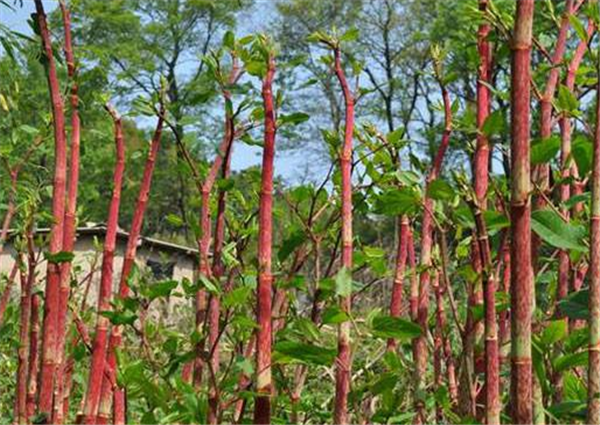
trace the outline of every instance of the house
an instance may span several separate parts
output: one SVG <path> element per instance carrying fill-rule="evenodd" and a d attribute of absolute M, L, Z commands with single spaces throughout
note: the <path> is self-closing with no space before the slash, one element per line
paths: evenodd
<path fill-rule="evenodd" d="M 138 242 L 136 258 L 136 263 L 140 269 L 149 276 L 149 282 L 155 281 L 174 280 L 180 281 L 185 278 L 194 281 L 199 250 L 149 237 L 141 237 Z M 78 279 L 78 285 L 75 289 L 75 298 L 80 299 L 87 292 L 87 305 L 96 305 L 98 290 L 101 272 L 102 256 L 102 246 L 107 230 L 104 225 L 93 225 L 78 228 L 74 251 L 73 268 Z M 113 289 L 117 292 L 126 247 L 129 234 L 122 230 L 118 230 L 114 262 Z M 16 260 L 16 251 L 13 245 L 15 232 L 11 232 L 0 255 L 0 273 L 9 275 Z M 46 263 L 40 255 L 41 259 L 37 269 L 38 280 L 46 274 Z M 48 237 L 51 229 L 45 228 L 35 230 L 35 237 Z M 172 311 L 174 304 L 169 300 L 168 310 Z"/>

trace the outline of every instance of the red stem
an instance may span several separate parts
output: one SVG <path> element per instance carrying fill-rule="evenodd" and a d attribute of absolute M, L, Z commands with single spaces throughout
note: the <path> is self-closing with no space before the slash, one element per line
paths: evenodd
<path fill-rule="evenodd" d="M 271 375 L 272 319 L 271 315 L 272 301 L 272 276 L 271 267 L 272 245 L 272 218 L 274 162 L 276 127 L 276 116 L 272 86 L 275 72 L 275 62 L 273 57 L 269 54 L 266 74 L 263 81 L 262 92 L 265 118 L 264 141 L 261 186 L 259 212 L 258 263 L 257 314 L 256 365 L 257 375 L 254 420 L 254 424 L 269 424 L 271 420 L 271 402 L 272 380 Z"/>
<path fill-rule="evenodd" d="M 431 253 L 432 255 L 434 225 L 432 213 L 433 201 L 430 197 L 425 196 L 424 203 L 424 213 L 422 222 L 421 241 L 421 256 L 420 263 L 422 270 L 419 276 L 419 285 L 417 315 L 417 322 L 422 330 L 422 335 L 415 339 L 414 351 L 416 367 L 415 373 L 416 385 L 416 395 L 418 394 L 418 389 L 422 387 L 427 368 L 427 338 L 430 284 L 430 270 L 432 263 Z M 444 157 L 449 144 L 452 127 L 452 117 L 451 104 L 448 92 L 444 86 L 440 84 L 444 106 L 444 120 L 445 126 L 441 142 L 432 164 L 427 180 L 427 186 L 439 176 Z M 415 396 L 415 405 L 417 412 L 414 423 L 426 423 L 426 418 L 424 400 L 419 396 Z"/>
<path fill-rule="evenodd" d="M 352 183 L 351 179 L 352 165 L 354 122 L 354 112 L 355 98 L 349 87 L 341 62 L 341 51 L 337 45 L 334 51 L 335 64 L 334 65 L 337 78 L 341 86 L 345 103 L 345 127 L 344 140 L 340 156 L 341 186 L 341 213 L 342 251 L 341 268 L 351 275 L 352 271 L 353 241 L 352 230 Z M 346 321 L 339 325 L 338 332 L 338 352 L 336 360 L 336 388 L 333 423 L 340 424 L 349 424 L 348 403 L 348 396 L 350 391 L 351 371 L 350 322 Z M 340 309 L 349 315 L 351 308 L 351 295 L 340 297 Z"/>
<path fill-rule="evenodd" d="M 76 219 L 79 176 L 80 146 L 80 120 L 78 110 L 78 86 L 75 80 L 76 69 L 71 36 L 71 21 L 70 12 L 63 1 L 59 1 L 63 18 L 65 38 L 64 49 L 68 74 L 71 86 L 70 102 L 71 108 L 71 136 L 69 180 L 64 223 L 63 244 L 62 251 L 72 252 L 74 247 L 76 235 Z M 57 352 L 59 357 L 57 368 L 57 374 L 58 378 L 56 382 L 55 397 L 52 422 L 56 424 L 63 424 L 63 394 L 65 381 L 64 376 L 65 344 L 66 334 L 68 305 L 70 293 L 70 281 L 71 261 L 61 263 L 60 270 L 60 296 L 58 318 Z"/>
<path fill-rule="evenodd" d="M 26 273 L 24 267 L 21 271 L 21 294 L 20 317 L 20 325 L 17 374 L 15 405 L 15 423 L 28 423 L 27 406 L 27 393 L 28 375 L 30 368 L 29 362 L 31 345 L 30 341 L 31 333 L 31 320 L 32 298 L 33 287 L 35 282 L 35 273 L 36 259 L 33 249 L 28 249 L 28 272 Z M 22 261 L 22 255 L 18 261 Z M 30 242 L 30 238 L 28 238 L 28 245 Z"/>
<path fill-rule="evenodd" d="M 61 95 L 49 31 L 43 6 L 42 0 L 35 0 L 37 18 L 47 63 L 48 80 L 52 109 L 55 145 L 55 160 L 53 189 L 52 212 L 53 220 L 51 228 L 49 247 L 49 253 L 55 255 L 62 251 L 63 245 L 67 160 L 67 152 L 63 101 Z M 58 345 L 58 333 L 60 301 L 60 264 L 48 260 L 45 296 L 43 326 L 41 350 L 41 367 L 39 381 L 38 409 L 40 414 L 45 415 L 48 421 L 52 413 L 56 367 L 59 360 Z"/>
<path fill-rule="evenodd" d="M 531 351 L 531 325 L 533 286 L 533 275 L 531 249 L 530 202 L 530 107 L 531 49 L 534 0 L 522 0 L 517 3 L 514 31 L 512 40 L 511 99 L 511 193 L 510 207 L 511 215 L 511 329 L 511 394 L 512 422 L 518 424 L 532 423 L 532 374 Z"/>
<path fill-rule="evenodd" d="M 402 309 L 402 301 L 404 277 L 404 272 L 406 264 L 408 252 L 408 234 L 410 231 L 408 217 L 402 216 L 398 221 L 399 226 L 398 245 L 395 274 L 394 278 L 390 308 L 390 316 L 395 317 L 400 317 Z M 393 337 L 387 340 L 387 349 L 393 351 L 396 347 L 396 341 Z"/>
<path fill-rule="evenodd" d="M 600 81 L 597 88 L 596 105 L 596 124 L 593 153 L 592 190 L 592 200 L 590 224 L 590 274 L 589 307 L 590 314 L 589 323 L 589 342 L 588 349 L 589 353 L 588 364 L 588 390 L 587 423 L 600 423 L 600 304 Z"/>
<path fill-rule="evenodd" d="M 159 149 L 166 110 L 161 100 L 160 110 L 157 124 L 147 158 L 137 200 L 123 262 L 119 285 L 119 298 L 126 299 L 129 295 L 128 280 L 134 266 L 138 243 L 141 233 L 145 213 L 148 201 L 157 154 Z M 117 388 L 113 395 L 112 386 L 108 379 L 104 376 L 102 385 L 101 398 L 97 420 L 105 423 L 109 418 L 111 393 L 114 397 L 113 420 L 114 424 L 123 424 L 125 420 L 125 408 L 122 388 Z M 122 326 L 112 326 L 107 355 L 108 369 L 116 370 L 116 357 L 115 350 L 120 347 L 122 340 Z"/>
<path fill-rule="evenodd" d="M 109 208 L 107 227 L 104 244 L 101 276 L 98 297 L 98 312 L 109 311 L 112 293 L 113 267 L 116 244 L 122 184 L 125 165 L 125 148 L 123 138 L 122 122 L 120 117 L 114 109 L 107 105 L 107 109 L 111 115 L 114 122 L 116 153 L 116 161 L 113 176 L 113 188 L 112 197 Z M 95 423 L 101 395 L 104 367 L 107 355 L 107 337 L 109 325 L 109 319 L 98 313 L 96 325 L 96 331 L 93 343 L 92 357 L 84 406 L 82 422 L 86 424 L 91 424 Z"/>

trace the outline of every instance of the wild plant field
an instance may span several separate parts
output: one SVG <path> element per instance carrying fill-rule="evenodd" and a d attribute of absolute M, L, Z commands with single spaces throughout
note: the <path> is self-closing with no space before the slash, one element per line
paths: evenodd
<path fill-rule="evenodd" d="M 205 423 L 306 424 L 600 423 L 600 181 L 599 0 L 0 0 L 0 217 L 0 423 L 171 424 Z M 192 277 L 185 275 L 179 258 L 192 258 Z"/>

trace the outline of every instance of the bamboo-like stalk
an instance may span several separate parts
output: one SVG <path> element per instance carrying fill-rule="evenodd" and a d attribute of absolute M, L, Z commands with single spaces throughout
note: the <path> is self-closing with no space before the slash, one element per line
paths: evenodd
<path fill-rule="evenodd" d="M 114 122 L 116 154 L 116 160 L 113 175 L 113 191 L 108 214 L 107 227 L 103 249 L 102 267 L 98 297 L 98 313 L 110 310 L 110 302 L 112 295 L 113 267 L 116 244 L 122 184 L 125 166 L 125 149 L 121 117 L 110 105 L 105 105 Z M 104 315 L 97 314 L 96 329 L 93 343 L 90 369 L 83 410 L 82 423 L 89 424 L 95 423 L 101 396 L 103 373 L 107 352 L 109 321 Z"/>
<path fill-rule="evenodd" d="M 345 128 L 344 139 L 339 160 L 341 175 L 341 215 L 342 251 L 341 266 L 351 277 L 352 269 L 353 244 L 352 227 L 352 183 L 351 179 L 352 167 L 352 147 L 354 127 L 354 111 L 355 99 L 347 81 L 342 65 L 340 48 L 337 44 L 334 48 L 334 71 L 342 89 L 345 105 Z M 335 375 L 336 385 L 334 415 L 333 419 L 336 424 L 349 424 L 348 405 L 348 398 L 351 382 L 351 360 L 350 334 L 351 324 L 348 320 L 339 325 L 338 332 L 338 351 L 336 359 L 336 371 Z M 342 311 L 349 315 L 351 308 L 351 294 L 340 298 L 340 307 Z"/>
<path fill-rule="evenodd" d="M 225 273 L 222 255 L 225 233 L 225 221 L 226 191 L 219 189 L 217 205 L 217 211 L 213 249 L 212 277 L 218 285 Z M 208 338 L 210 359 L 211 375 L 215 378 L 219 371 L 219 358 L 220 352 L 219 348 L 220 328 L 219 324 L 220 316 L 220 298 L 218 293 L 212 293 L 208 305 L 208 321 L 209 333 Z M 221 160 L 221 178 L 226 179 L 230 176 L 231 160 L 234 139 L 236 137 L 234 117 L 231 112 L 226 110 L 225 117 L 225 141 L 223 156 Z M 208 424 L 216 424 L 219 418 L 220 404 L 219 390 L 216 379 L 210 379 L 208 419 Z M 232 55 L 232 67 L 229 77 L 229 85 L 234 84 L 241 75 L 237 58 Z M 227 88 L 223 88 L 223 97 L 226 103 L 231 101 L 231 93 Z"/>
<path fill-rule="evenodd" d="M 476 206 L 475 215 L 475 220 L 477 232 L 477 240 L 483 268 L 484 298 L 485 346 L 485 398 L 486 402 L 485 409 L 486 424 L 500 424 L 500 415 L 501 411 L 499 387 L 499 352 L 497 324 L 495 303 L 496 299 L 497 278 L 493 269 L 492 258 L 486 226 L 481 207 Z"/>
<path fill-rule="evenodd" d="M 201 235 L 198 241 L 199 253 L 199 259 L 198 270 L 200 275 L 209 279 L 213 278 L 209 257 L 212 232 L 211 226 L 210 203 L 211 194 L 219 172 L 223 166 L 223 161 L 229 152 L 236 134 L 233 118 L 226 112 L 225 133 L 219 146 L 217 154 L 204 181 L 200 184 L 201 198 L 200 224 Z M 217 300 L 213 297 L 207 302 L 206 292 L 202 288 L 196 293 L 195 302 L 196 313 L 195 320 L 197 332 L 201 333 L 206 320 L 207 310 L 213 315 L 212 320 L 216 319 L 215 310 Z M 203 356 L 204 350 L 204 340 L 200 340 L 196 345 L 195 349 L 197 354 L 194 361 L 193 378 L 194 386 L 199 389 L 201 385 L 204 362 Z M 230 87 L 238 80 L 241 75 L 237 59 L 234 55 L 232 59 L 232 67 L 227 83 Z M 224 88 L 223 92 L 226 103 L 230 98 L 230 92 Z M 209 317 L 209 331 L 211 329 Z M 213 306 L 209 306 L 212 300 Z"/>
<path fill-rule="evenodd" d="M 390 306 L 390 316 L 395 317 L 401 317 L 402 302 L 404 277 L 404 273 L 407 260 L 408 250 L 408 236 L 410 223 L 406 216 L 401 216 L 397 221 L 399 229 L 398 236 L 398 245 L 396 259 L 396 264 Z M 387 349 L 392 351 L 396 349 L 397 341 L 393 338 L 389 338 L 387 342 Z"/>
<path fill-rule="evenodd" d="M 511 222 L 511 392 L 512 422 L 518 424 L 532 424 L 532 384 L 531 335 L 533 284 L 533 277 L 531 251 L 531 234 L 530 215 L 531 211 L 530 186 L 530 92 L 532 31 L 534 8 L 534 0 L 518 0 L 514 28 L 511 44 L 512 55 L 511 78 L 511 198 L 510 202 Z"/>
<path fill-rule="evenodd" d="M 434 384 L 434 390 L 437 391 L 443 387 L 444 338 L 445 316 L 443 300 L 443 291 L 439 281 L 439 274 L 434 270 L 432 278 L 432 288 L 435 295 L 436 304 L 435 317 L 435 326 L 433 334 L 433 350 Z M 436 423 L 443 423 L 443 407 L 440 403 L 436 401 L 435 408 L 435 413 Z"/>
<path fill-rule="evenodd" d="M 590 218 L 590 270 L 589 309 L 590 313 L 589 322 L 588 392 L 587 423 L 600 423 L 600 83 L 598 83 L 596 97 L 596 123 L 593 152 L 592 191 L 592 196 Z"/>
<path fill-rule="evenodd" d="M 55 160 L 53 186 L 52 213 L 53 219 L 48 250 L 51 255 L 61 253 L 63 246 L 67 162 L 67 152 L 63 101 L 59 84 L 53 53 L 51 40 L 42 0 L 35 0 L 36 13 L 45 56 L 47 61 L 48 82 L 51 101 L 55 144 Z M 46 283 L 41 351 L 41 366 L 39 380 L 38 411 L 49 420 L 52 413 L 56 367 L 59 360 L 59 354 L 57 350 L 58 336 L 58 316 L 60 300 L 60 264 L 53 261 L 48 261 Z"/>
<path fill-rule="evenodd" d="M 19 263 L 20 269 L 21 291 L 19 343 L 15 407 L 14 422 L 17 424 L 23 424 L 28 423 L 27 404 L 27 392 L 28 376 L 30 369 L 29 362 L 31 358 L 30 354 L 31 344 L 30 340 L 31 336 L 31 321 L 32 299 L 33 288 L 35 281 L 35 267 L 36 261 L 35 254 L 31 246 L 32 242 L 30 229 L 28 229 L 26 238 L 27 248 L 27 267 L 22 259 L 25 255 L 20 255 Z"/>
<path fill-rule="evenodd" d="M 267 69 L 262 85 L 262 94 L 265 118 L 264 141 L 261 186 L 259 212 L 258 263 L 257 313 L 256 366 L 257 373 L 254 424 L 269 424 L 271 420 L 271 397 L 272 387 L 271 364 L 272 334 L 272 283 L 273 279 L 271 268 L 272 244 L 272 216 L 274 160 L 276 129 L 276 113 L 272 86 L 275 72 L 275 61 L 272 52 L 268 52 Z"/>
<path fill-rule="evenodd" d="M 129 295 L 129 288 L 128 281 L 135 263 L 138 241 L 140 237 L 149 196 L 157 155 L 159 149 L 166 110 L 161 92 L 161 101 L 157 124 L 147 158 L 137 200 L 124 257 L 119 285 L 119 298 L 126 299 Z M 123 389 L 118 387 L 113 394 L 111 382 L 104 373 L 98 417 L 95 421 L 105 423 L 109 420 L 111 396 L 113 396 L 113 423 L 122 425 L 125 421 L 125 411 Z M 122 340 L 122 326 L 112 326 L 107 355 L 107 364 L 109 369 L 116 370 L 116 356 L 115 351 L 120 347 Z"/>
<path fill-rule="evenodd" d="M 414 354 L 415 366 L 415 406 L 416 412 L 415 423 L 426 423 L 426 415 L 424 401 L 420 395 L 420 391 L 423 387 L 423 380 L 426 374 L 428 354 L 427 347 L 427 337 L 431 272 L 434 224 L 433 209 L 433 199 L 425 195 L 421 235 L 421 249 L 418 300 L 417 315 L 417 322 L 422 330 L 422 334 L 415 339 Z M 434 180 L 439 177 L 445 154 L 449 145 L 452 128 L 452 114 L 450 98 L 447 89 L 440 81 L 440 86 L 444 108 L 444 129 L 441 142 L 433 160 L 432 165 L 427 177 L 427 187 Z"/>
<path fill-rule="evenodd" d="M 80 148 L 80 121 L 78 109 L 79 101 L 77 83 L 75 79 L 76 69 L 71 33 L 71 19 L 70 12 L 63 0 L 59 2 L 63 20 L 65 40 L 64 45 L 64 51 L 67 64 L 67 71 L 70 83 L 71 128 L 70 149 L 70 161 L 68 181 L 68 188 L 64 222 L 63 245 L 62 250 L 66 252 L 72 252 L 74 247 L 76 237 L 77 203 L 79 176 Z M 63 415 L 64 369 L 68 304 L 70 296 L 70 282 L 71 260 L 60 264 L 60 288 L 58 320 L 57 351 L 58 355 L 57 374 L 55 389 L 52 422 L 56 424 L 62 424 L 64 419 Z"/>
<path fill-rule="evenodd" d="M 490 147 L 488 136 L 483 132 L 483 127 L 490 113 L 490 88 L 492 69 L 492 53 L 491 44 L 489 40 L 490 24 L 484 19 L 477 31 L 477 44 L 479 63 L 476 87 L 477 92 L 477 129 L 476 146 L 473 158 L 473 184 L 476 198 L 482 209 L 487 209 L 487 192 L 488 188 Z M 466 333 L 464 337 L 463 368 L 461 375 L 461 393 L 459 411 L 464 415 L 474 415 L 476 411 L 476 384 L 470 371 L 474 371 L 475 357 L 475 345 L 485 331 L 484 323 L 480 320 L 475 320 L 473 316 L 474 308 L 467 309 Z M 477 241 L 473 239 L 471 254 L 471 265 L 479 277 L 473 282 L 468 299 L 471 307 L 484 304 L 483 275 L 480 247 Z M 485 15 L 488 8 L 488 0 L 479 0 L 478 5 L 480 12 Z"/>
<path fill-rule="evenodd" d="M 26 407 L 26 414 L 28 419 L 34 416 L 36 407 L 37 385 L 37 379 L 39 367 L 39 357 L 38 342 L 40 330 L 39 316 L 40 302 L 40 295 L 33 293 L 31 300 L 30 325 L 28 373 L 27 384 Z M 33 267 L 29 267 L 28 274 L 35 274 L 35 263 Z"/>

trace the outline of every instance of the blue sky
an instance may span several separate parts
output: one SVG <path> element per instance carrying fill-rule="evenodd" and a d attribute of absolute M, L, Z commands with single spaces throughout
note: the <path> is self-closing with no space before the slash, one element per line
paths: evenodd
<path fill-rule="evenodd" d="M 275 169 L 276 173 L 290 183 L 296 182 L 307 175 L 307 166 L 310 166 L 309 159 L 300 152 L 278 149 L 276 155 Z M 236 31 L 239 36 L 263 30 L 267 26 L 273 15 L 275 2 L 271 0 L 257 0 L 253 8 L 239 18 L 239 26 Z M 10 11 L 5 8 L 0 8 L 0 22 L 13 30 L 25 33 L 31 32 L 27 22 L 30 14 L 36 9 L 32 0 L 23 0 L 23 7 L 16 7 L 14 11 Z M 239 142 L 235 145 L 232 160 L 232 169 L 239 170 L 261 163 L 261 149 Z M 44 0 L 44 5 L 47 13 L 59 6 L 57 0 Z"/>

